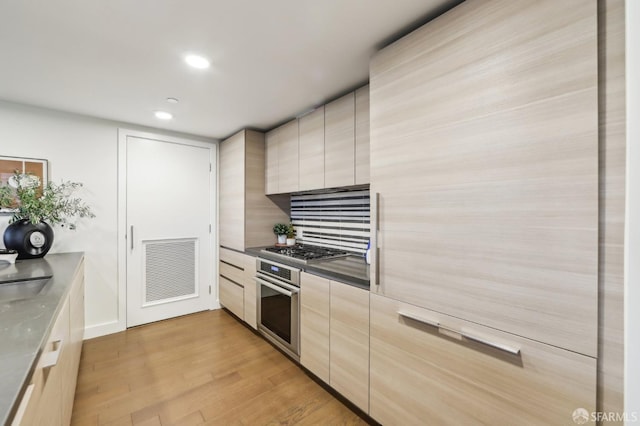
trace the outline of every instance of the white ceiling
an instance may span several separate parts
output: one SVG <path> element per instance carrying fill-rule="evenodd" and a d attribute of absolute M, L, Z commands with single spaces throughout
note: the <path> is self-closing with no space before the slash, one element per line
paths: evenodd
<path fill-rule="evenodd" d="M 0 99 L 221 139 L 244 127 L 268 129 L 368 81 L 368 59 L 381 46 L 456 1 L 450 0 L 127 0 L 0 0 Z M 190 52 L 200 53 L 211 60 L 211 68 L 203 70 L 190 69 L 182 59 Z M 154 110 L 168 110 L 176 116 L 171 122 L 161 122 L 153 116 Z M 167 97 L 179 98 L 180 103 L 173 105 L 166 102 Z"/>

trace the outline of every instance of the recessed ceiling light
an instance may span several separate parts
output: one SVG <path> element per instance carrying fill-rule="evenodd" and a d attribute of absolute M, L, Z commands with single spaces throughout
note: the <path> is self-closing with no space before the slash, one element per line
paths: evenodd
<path fill-rule="evenodd" d="M 176 104 L 180 101 L 176 98 L 170 97 L 166 99 L 167 102 L 172 104 Z"/>
<path fill-rule="evenodd" d="M 173 118 L 173 116 L 171 113 L 163 111 L 157 111 L 154 113 L 156 118 L 163 120 L 169 120 Z"/>
<path fill-rule="evenodd" d="M 210 62 L 205 58 L 201 56 L 197 55 L 187 55 L 185 58 L 186 63 L 191 66 L 195 68 L 201 69 L 205 69 L 209 67 L 210 66 Z"/>

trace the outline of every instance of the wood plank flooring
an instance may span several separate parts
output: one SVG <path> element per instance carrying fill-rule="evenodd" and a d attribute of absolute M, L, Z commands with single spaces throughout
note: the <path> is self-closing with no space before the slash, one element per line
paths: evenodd
<path fill-rule="evenodd" d="M 263 339 L 242 325 L 223 309 L 199 313 L 138 327 L 119 333 L 84 341 L 71 425 L 252 425 L 285 424 L 359 425 L 367 423 L 314 381 L 296 364 L 275 349 Z"/>

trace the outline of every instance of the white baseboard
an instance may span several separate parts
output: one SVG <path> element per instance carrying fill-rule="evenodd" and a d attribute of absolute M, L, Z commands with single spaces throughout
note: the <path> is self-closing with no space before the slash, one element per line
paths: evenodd
<path fill-rule="evenodd" d="M 85 327 L 84 336 L 84 340 L 92 339 L 93 338 L 116 333 L 126 330 L 126 325 L 117 320 L 107 322 Z M 221 305 L 216 300 L 210 310 L 214 310 L 221 309 Z"/>
<path fill-rule="evenodd" d="M 120 323 L 117 319 L 113 321 L 107 322 L 86 327 L 84 333 L 84 340 L 124 331 L 127 327 L 125 325 Z"/>

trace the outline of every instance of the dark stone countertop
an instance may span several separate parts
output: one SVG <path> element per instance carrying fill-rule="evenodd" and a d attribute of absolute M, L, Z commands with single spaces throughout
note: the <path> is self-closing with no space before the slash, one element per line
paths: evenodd
<path fill-rule="evenodd" d="M 318 261 L 314 263 L 306 264 L 298 261 L 267 253 L 261 251 L 264 247 L 246 248 L 245 253 L 252 256 L 273 260 L 282 263 L 299 268 L 303 271 L 329 279 L 368 290 L 370 285 L 369 270 L 369 266 L 365 261 L 363 256 L 353 255 L 341 258 Z"/>
<path fill-rule="evenodd" d="M 0 287 L 8 282 L 51 277 L 38 294 L 30 298 L 19 300 L 0 297 L 0 424 L 6 424 L 15 411 L 32 375 L 34 366 L 49 336 L 54 320 L 62 307 L 62 302 L 68 294 L 72 280 L 83 258 L 84 253 L 66 253 L 62 254 L 51 254 L 42 259 L 19 260 L 13 265 L 0 261 Z"/>

